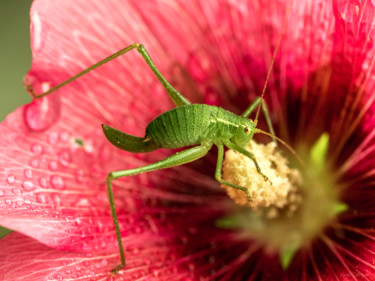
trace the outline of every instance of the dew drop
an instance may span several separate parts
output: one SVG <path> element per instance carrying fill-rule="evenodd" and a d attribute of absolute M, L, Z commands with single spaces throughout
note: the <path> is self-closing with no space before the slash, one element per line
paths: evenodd
<path fill-rule="evenodd" d="M 16 195 L 21 195 L 21 190 L 17 188 L 13 188 L 15 189 L 12 189 L 12 192 Z"/>
<path fill-rule="evenodd" d="M 53 132 L 49 134 L 47 138 L 49 143 L 52 145 L 53 145 L 57 144 L 58 140 L 58 134 L 55 132 Z"/>
<path fill-rule="evenodd" d="M 24 176 L 29 179 L 33 178 L 32 177 L 32 173 L 33 175 L 32 170 L 28 169 L 25 169 L 24 172 Z"/>
<path fill-rule="evenodd" d="M 67 142 L 69 139 L 69 133 L 67 132 L 62 132 L 60 135 L 60 140 L 64 142 Z"/>
<path fill-rule="evenodd" d="M 9 175 L 7 179 L 7 181 L 9 184 L 13 184 L 15 181 L 15 176 L 13 175 Z"/>
<path fill-rule="evenodd" d="M 82 225 L 82 221 L 78 216 L 75 220 L 77 226 L 81 226 Z"/>
<path fill-rule="evenodd" d="M 51 161 L 48 166 L 51 171 L 56 171 L 58 168 L 58 163 L 55 161 Z"/>
<path fill-rule="evenodd" d="M 47 202 L 46 198 L 44 194 L 37 194 L 37 195 L 36 199 L 38 203 L 45 204 Z"/>
<path fill-rule="evenodd" d="M 6 199 L 5 202 L 5 204 L 9 206 L 10 204 L 11 206 L 12 202 L 10 199 Z"/>
<path fill-rule="evenodd" d="M 39 183 L 41 187 L 46 188 L 47 186 L 47 182 L 46 178 L 42 177 L 39 179 Z"/>
<path fill-rule="evenodd" d="M 21 201 L 17 201 L 16 204 L 17 206 L 22 207 L 23 206 L 23 202 Z"/>
<path fill-rule="evenodd" d="M 30 165 L 35 168 L 37 168 L 39 164 L 38 160 L 35 159 L 30 161 Z"/>
<path fill-rule="evenodd" d="M 31 204 L 31 201 L 28 199 L 26 199 L 24 200 L 25 204 Z"/>
<path fill-rule="evenodd" d="M 25 181 L 22 183 L 22 187 L 27 191 L 31 191 L 35 189 L 35 187 L 33 183 L 29 181 Z"/>
<path fill-rule="evenodd" d="M 5 195 L 3 194 L 5 194 L 3 190 L 0 190 L 0 197 L 3 196 Z"/>
<path fill-rule="evenodd" d="M 79 183 L 83 183 L 85 181 L 86 175 L 85 171 L 81 169 L 77 170 L 75 173 L 76 181 Z"/>
<path fill-rule="evenodd" d="M 40 99 L 35 99 L 29 104 L 24 107 L 24 117 L 26 125 L 33 131 L 43 131 L 47 129 L 51 126 L 58 120 L 60 113 L 60 107 L 59 96 L 55 95 L 51 95 Z"/>
<path fill-rule="evenodd" d="M 33 144 L 31 147 L 31 151 L 35 154 L 39 155 L 43 153 L 43 147 L 41 145 L 37 144 Z"/>
<path fill-rule="evenodd" d="M 58 176 L 51 176 L 50 180 L 52 185 L 55 189 L 59 189 L 60 190 L 64 189 L 65 185 L 64 187 L 64 179 L 63 181 L 62 177 Z"/>
<path fill-rule="evenodd" d="M 69 162 L 71 162 L 71 157 L 69 152 L 65 151 L 59 154 L 59 161 L 62 166 L 68 166 Z"/>
<path fill-rule="evenodd" d="M 52 196 L 52 198 L 53 202 L 56 207 L 61 205 L 61 199 L 59 195 L 55 194 Z"/>

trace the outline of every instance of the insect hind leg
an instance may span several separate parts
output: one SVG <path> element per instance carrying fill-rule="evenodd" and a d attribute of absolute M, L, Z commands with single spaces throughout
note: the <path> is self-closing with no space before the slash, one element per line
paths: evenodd
<path fill-rule="evenodd" d="M 107 189 L 114 225 L 116 230 L 116 234 L 119 246 L 119 250 L 121 259 L 121 264 L 116 267 L 111 272 L 116 273 L 125 266 L 125 255 L 118 221 L 113 194 L 112 181 L 122 177 L 129 176 L 161 169 L 177 166 L 194 161 L 206 155 L 208 151 L 211 147 L 212 143 L 207 142 L 199 146 L 193 147 L 177 153 L 157 162 L 141 167 L 133 169 L 116 171 L 112 172 L 108 174 L 106 183 Z"/>
<path fill-rule="evenodd" d="M 150 68 L 156 76 L 166 90 L 168 94 L 177 107 L 178 106 L 190 104 L 190 101 L 175 89 L 165 78 L 156 67 L 148 53 L 142 44 L 135 43 L 124 48 L 102 60 L 92 65 L 80 72 L 48 90 L 46 92 L 39 94 L 36 93 L 33 87 L 27 79 L 25 81 L 26 89 L 34 99 L 38 99 L 46 96 L 66 85 L 72 82 L 91 71 L 112 60 L 134 49 L 136 49 L 142 56 Z"/>

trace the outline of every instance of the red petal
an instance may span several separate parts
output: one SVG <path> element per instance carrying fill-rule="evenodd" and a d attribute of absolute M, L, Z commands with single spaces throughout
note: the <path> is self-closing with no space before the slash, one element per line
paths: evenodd
<path fill-rule="evenodd" d="M 112 255 L 106 254 L 94 257 L 91 255 L 86 255 L 52 249 L 47 247 L 28 237 L 15 233 L 13 233 L 0 240 L 1 250 L 0 255 L 0 280 L 26 280 L 30 281 L 55 280 L 110 280 L 110 272 L 112 264 L 117 262 Z"/>

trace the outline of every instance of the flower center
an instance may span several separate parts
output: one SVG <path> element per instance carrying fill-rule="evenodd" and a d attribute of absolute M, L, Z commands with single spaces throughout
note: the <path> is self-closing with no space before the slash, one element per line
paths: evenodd
<path fill-rule="evenodd" d="M 250 202 L 245 192 L 223 185 L 222 186 L 236 203 L 242 206 L 247 206 L 262 213 L 269 218 L 274 218 L 278 216 L 282 210 L 287 212 L 290 216 L 297 208 L 301 201 L 301 196 L 299 193 L 299 188 L 302 184 L 302 177 L 297 169 L 291 169 L 288 164 L 288 160 L 278 151 L 276 143 L 271 142 L 266 145 L 256 143 L 255 141 L 251 141 L 246 149 L 252 153 L 258 163 L 262 173 L 268 177 L 267 182 L 263 175 L 258 172 L 254 162 L 246 156 L 233 150 L 228 150 L 225 156 L 225 160 L 223 164 L 223 178 L 227 181 L 241 186 L 246 187 L 251 197 Z"/>
<path fill-rule="evenodd" d="M 346 210 L 346 206 L 339 201 L 338 189 L 326 163 L 326 154 L 328 146 L 328 139 L 322 141 L 320 138 L 311 150 L 309 156 L 303 157 L 306 163 L 306 168 L 299 170 L 290 168 L 288 159 L 281 154 L 274 143 L 263 145 L 252 141 L 247 148 L 255 157 L 259 164 L 262 173 L 268 177 L 270 181 L 265 181 L 264 177 L 258 172 L 252 160 L 234 151 L 227 151 L 223 167 L 223 179 L 245 187 L 249 190 L 252 200 L 248 200 L 245 192 L 224 186 L 228 194 L 237 204 L 230 206 L 229 215 L 217 221 L 217 225 L 220 227 L 240 230 L 239 235 L 256 241 L 268 252 L 274 252 L 279 253 L 281 263 L 285 269 L 288 266 L 296 252 L 303 247 L 308 247 L 314 239 L 322 235 L 324 230 L 339 213 Z"/>

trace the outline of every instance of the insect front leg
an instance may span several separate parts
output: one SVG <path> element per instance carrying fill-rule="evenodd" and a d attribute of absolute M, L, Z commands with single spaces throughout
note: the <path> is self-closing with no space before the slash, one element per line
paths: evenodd
<path fill-rule="evenodd" d="M 275 135 L 273 127 L 269 113 L 267 104 L 266 103 L 264 99 L 263 100 L 261 104 L 262 110 L 266 120 L 267 125 L 271 134 L 271 135 Z M 256 108 L 258 106 L 262 99 L 259 97 L 257 97 L 249 106 L 243 113 L 241 116 L 247 118 L 251 115 Z M 272 136 L 273 141 L 277 144 L 277 142 L 275 138 L 273 137 Z"/>
<path fill-rule="evenodd" d="M 121 264 L 114 268 L 112 271 L 114 273 L 118 272 L 121 268 L 125 267 L 125 255 L 118 221 L 117 217 L 112 186 L 112 181 L 118 179 L 122 177 L 130 176 L 151 171 L 168 168 L 181 165 L 198 159 L 206 155 L 213 143 L 205 143 L 205 144 L 184 150 L 157 162 L 153 163 L 149 165 L 133 169 L 116 171 L 112 172 L 108 174 L 106 183 L 107 187 L 108 194 L 114 225 L 116 230 L 116 234 L 119 246 L 120 255 L 121 259 Z"/>
<path fill-rule="evenodd" d="M 262 173 L 262 172 L 255 157 L 252 153 L 241 147 L 236 145 L 230 141 L 223 142 L 227 147 L 236 151 L 246 156 L 252 160 L 256 168 L 258 173 L 262 175 L 265 181 L 270 181 L 271 185 L 272 183 L 266 175 Z"/>
<path fill-rule="evenodd" d="M 251 200 L 251 196 L 247 188 L 234 184 L 233 184 L 222 179 L 222 166 L 224 154 L 224 148 L 222 143 L 217 143 L 218 151 L 218 155 L 216 168 L 215 173 L 215 179 L 220 183 L 228 186 L 233 188 L 241 190 L 245 192 L 247 196 L 249 201 Z"/>

